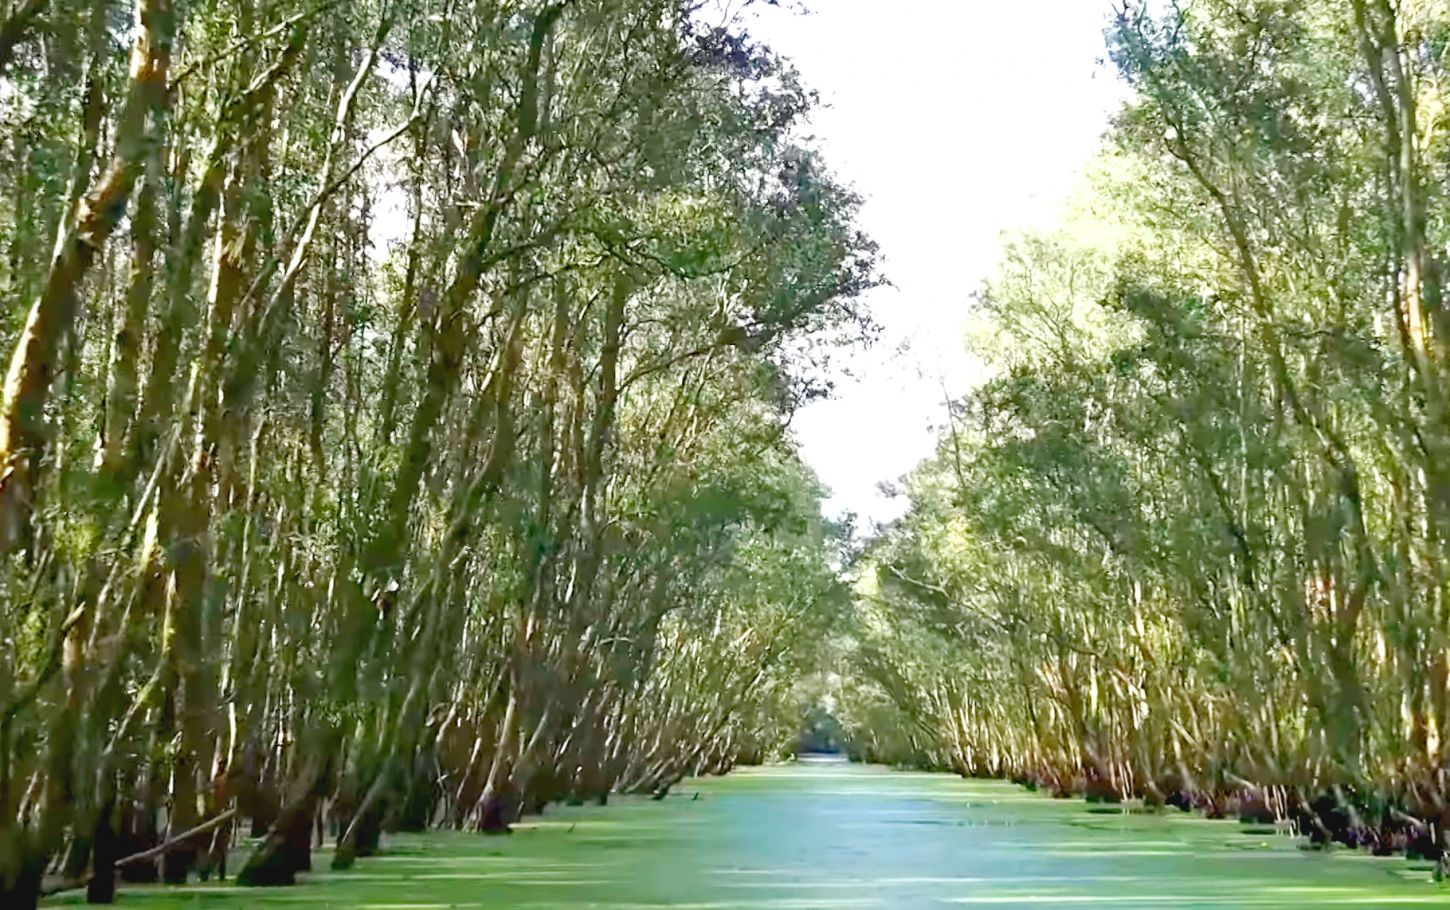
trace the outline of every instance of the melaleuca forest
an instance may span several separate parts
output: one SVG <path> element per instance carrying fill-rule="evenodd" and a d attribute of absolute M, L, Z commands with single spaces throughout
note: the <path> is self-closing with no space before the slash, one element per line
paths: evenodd
<path fill-rule="evenodd" d="M 1439 0 L 1034 0 L 990 6 L 918 0 L 263 0 L 0 0 L 0 736 L 0 907 L 339 908 L 935 907 L 956 904 L 1298 908 L 1445 903 L 1450 852 L 1450 7 Z"/>

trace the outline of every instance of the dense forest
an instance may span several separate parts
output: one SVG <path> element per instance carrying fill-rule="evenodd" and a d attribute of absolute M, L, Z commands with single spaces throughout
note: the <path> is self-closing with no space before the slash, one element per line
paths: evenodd
<path fill-rule="evenodd" d="M 1450 303 L 1446 298 L 1450 199 L 1450 8 L 1421 0 L 1189 0 L 1122 5 L 1107 31 L 1109 55 L 1129 93 L 1082 190 L 1055 228 L 1015 236 L 975 305 L 972 347 L 993 366 L 993 377 L 953 406 L 935 454 L 904 482 L 910 512 L 866 552 L 859 583 L 862 635 L 841 697 L 859 750 L 868 755 L 1013 778 L 1064 795 L 1197 807 L 1214 816 L 1293 820 L 1313 840 L 1440 858 L 1450 823 Z"/>
<path fill-rule="evenodd" d="M 876 248 L 858 226 L 860 199 L 827 168 L 808 132 L 817 100 L 790 63 L 750 36 L 742 7 L 703 0 L 0 0 L 0 349 L 10 357 L 0 396 L 0 906 L 33 907 L 43 892 L 76 887 L 105 904 L 121 883 L 233 876 L 240 885 L 290 885 L 327 840 L 334 869 L 379 850 L 383 833 L 445 827 L 497 833 L 551 803 L 668 792 L 682 779 L 776 756 L 798 739 L 845 745 L 857 758 L 1012 779 L 1053 794 L 1291 823 L 1309 838 L 1450 863 L 1450 9 L 1437 0 L 1122 0 L 1107 23 L 1107 52 L 1128 97 L 1056 226 L 1014 234 L 972 306 L 968 348 L 991 376 L 945 410 L 935 452 L 900 484 L 906 514 L 866 540 L 822 516 L 823 489 L 799 455 L 790 420 L 801 405 L 827 393 L 843 352 L 874 334 L 867 293 L 882 282 Z"/>
<path fill-rule="evenodd" d="M 256 847 L 233 875 L 240 884 L 290 884 L 325 826 L 337 840 L 334 867 L 376 850 L 381 831 L 443 825 L 494 831 L 553 800 L 604 800 L 611 791 L 663 793 L 684 775 L 757 759 L 796 731 L 795 682 L 846 600 L 837 531 L 820 517 L 821 492 L 787 432 L 791 410 L 820 393 L 831 352 L 872 329 L 857 296 L 877 282 L 874 247 L 855 226 L 858 199 L 834 180 L 799 133 L 814 100 L 790 66 L 751 40 L 721 8 L 678 0 L 14 0 L 0 5 L 0 323 L 8 356 L 0 428 L 0 906 L 33 906 L 41 889 L 87 884 L 91 902 L 112 901 L 116 882 L 225 875 L 227 845 L 250 832 Z"/>

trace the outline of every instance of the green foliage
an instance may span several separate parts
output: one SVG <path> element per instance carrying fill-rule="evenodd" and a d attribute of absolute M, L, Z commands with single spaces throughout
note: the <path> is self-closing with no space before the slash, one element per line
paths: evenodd
<path fill-rule="evenodd" d="M 846 600 L 829 558 L 839 544 L 818 512 L 822 489 L 799 460 L 786 426 L 815 366 L 797 356 L 807 337 L 855 342 L 869 325 L 857 297 L 876 281 L 874 249 L 854 225 L 859 201 L 819 163 L 798 130 L 814 101 L 787 62 L 746 37 L 733 16 L 707 28 L 695 3 L 414 1 L 228 3 L 140 0 L 130 4 L 58 2 L 18 25 L 15 53 L 0 64 L 0 283 L 12 378 L 4 391 L 0 637 L 17 657 L 1 673 L 0 846 L 0 904 L 25 903 L 31 869 L 75 845 L 81 867 L 103 807 L 119 801 L 179 832 L 231 807 L 264 823 L 316 813 L 320 800 L 394 824 L 483 825 L 508 794 L 532 809 L 555 799 L 667 788 L 684 773 L 717 771 L 780 749 L 797 719 L 789 693 Z M 248 877 L 288 876 L 279 827 L 251 859 Z M 175 850 L 180 870 L 210 862 L 201 843 Z"/>
<path fill-rule="evenodd" d="M 1440 838 L 1449 722 L 1442 648 L 1450 641 L 1444 574 L 1447 361 L 1441 287 L 1446 233 L 1444 131 L 1444 11 L 1433 4 L 1207 2 L 1151 12 L 1152 4 L 1127 4 L 1108 33 L 1110 54 L 1134 94 L 1118 118 L 1088 190 L 1057 233 L 1014 241 L 976 308 L 975 348 L 995 366 L 995 376 L 954 407 L 938 452 L 909 478 L 910 512 L 869 550 L 860 568 L 861 668 L 878 683 L 850 710 L 879 713 L 884 691 L 900 714 L 887 754 L 973 772 L 1012 775 L 1067 791 L 1164 799 L 1181 793 L 1217 811 L 1246 794 L 1269 794 L 1286 813 L 1334 787 L 1361 815 L 1332 835 L 1387 847 L 1413 816 Z"/>

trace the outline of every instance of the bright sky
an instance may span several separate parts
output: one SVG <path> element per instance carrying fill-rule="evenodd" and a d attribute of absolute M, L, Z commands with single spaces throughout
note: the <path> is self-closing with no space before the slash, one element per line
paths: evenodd
<path fill-rule="evenodd" d="M 1004 231 L 1050 223 L 1093 151 L 1124 93 L 1105 64 L 1103 34 L 1112 0 L 810 0 L 810 15 L 764 7 L 752 32 L 793 61 L 827 106 L 814 117 L 813 129 L 828 163 L 866 198 L 862 224 L 880 245 L 891 287 L 876 292 L 871 303 L 885 334 L 875 347 L 852 358 L 851 377 L 838 380 L 835 398 L 808 406 L 794 420 L 804 457 L 832 490 L 827 512 L 855 511 L 865 529 L 898 516 L 906 502 L 884 496 L 877 485 L 898 479 L 931 453 L 946 394 L 959 395 L 982 375 L 964 351 L 964 328 L 970 298 L 994 268 Z"/>

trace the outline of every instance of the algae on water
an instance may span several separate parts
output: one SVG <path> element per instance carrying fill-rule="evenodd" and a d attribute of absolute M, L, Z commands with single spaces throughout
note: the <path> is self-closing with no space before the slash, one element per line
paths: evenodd
<path fill-rule="evenodd" d="M 344 873 L 319 872 L 295 890 L 244 890 L 217 883 L 180 888 L 127 890 L 124 900 L 140 910 L 310 907 L 367 910 L 428 910 L 450 908 L 733 908 L 1093 907 L 1195 910 L 1333 907 L 1396 908 L 1450 904 L 1423 866 L 1349 852 L 1307 853 L 1293 839 L 1182 814 L 1090 813 L 1082 802 L 1053 800 L 1003 783 L 853 765 L 798 764 L 745 769 L 727 777 L 687 781 L 667 800 L 617 799 L 607 807 L 554 808 L 519 825 L 511 838 L 491 838 L 452 832 L 397 836 L 383 853 Z M 80 903 L 80 895 L 53 903 Z"/>

